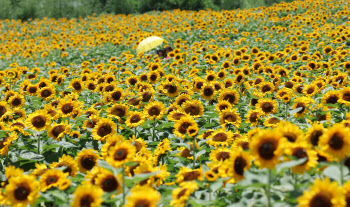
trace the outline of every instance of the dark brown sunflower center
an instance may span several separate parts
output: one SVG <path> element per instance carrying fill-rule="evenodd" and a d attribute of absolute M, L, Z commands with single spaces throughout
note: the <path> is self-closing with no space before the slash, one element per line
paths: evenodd
<path fill-rule="evenodd" d="M 199 115 L 200 111 L 200 108 L 196 105 L 190 105 L 185 108 L 185 112 L 191 115 Z"/>
<path fill-rule="evenodd" d="M 184 181 L 191 181 L 196 179 L 200 176 L 200 172 L 196 170 L 194 171 L 192 171 L 184 173 L 183 178 L 184 176 Z"/>
<path fill-rule="evenodd" d="M 261 143 L 258 148 L 259 155 L 264 159 L 269 160 L 273 158 L 274 157 L 274 153 L 277 148 L 276 143 L 274 141 L 266 140 Z"/>
<path fill-rule="evenodd" d="M 27 185 L 23 184 L 19 184 L 19 185 L 15 187 L 14 192 L 14 196 L 16 199 L 17 200 L 22 201 L 26 200 L 29 195 L 31 191 L 31 190 Z"/>
<path fill-rule="evenodd" d="M 262 88 L 262 92 L 265 92 L 263 93 L 270 91 L 271 89 L 272 88 L 268 85 L 264 85 Z"/>
<path fill-rule="evenodd" d="M 249 117 L 249 121 L 252 122 L 257 122 L 258 114 L 259 113 L 256 112 L 252 113 Z"/>
<path fill-rule="evenodd" d="M 91 90 L 95 90 L 96 89 L 96 85 L 93 83 L 89 83 L 88 85 L 88 89 Z"/>
<path fill-rule="evenodd" d="M 234 94 L 228 93 L 230 94 L 226 94 L 223 96 L 223 100 L 225 100 L 231 103 L 231 104 L 235 102 L 236 98 Z"/>
<path fill-rule="evenodd" d="M 107 123 L 103 123 L 98 127 L 97 132 L 97 134 L 101 137 L 103 137 L 111 133 L 112 131 L 112 127 Z"/>
<path fill-rule="evenodd" d="M 116 91 L 112 93 L 111 96 L 113 99 L 114 100 L 116 101 L 120 100 L 121 96 L 122 95 L 120 91 Z"/>
<path fill-rule="evenodd" d="M 140 199 L 136 201 L 134 206 L 137 207 L 150 207 L 151 205 L 150 201 L 146 199 Z"/>
<path fill-rule="evenodd" d="M 222 132 L 215 134 L 212 139 L 213 141 L 220 142 L 225 142 L 227 139 L 228 138 L 226 133 Z"/>
<path fill-rule="evenodd" d="M 110 85 L 109 85 L 105 87 L 105 91 L 108 92 L 110 92 L 114 90 L 114 86 Z"/>
<path fill-rule="evenodd" d="M 111 175 L 106 177 L 102 180 L 101 184 L 101 188 L 106 192 L 111 192 L 117 189 L 119 185 L 116 179 L 113 175 Z"/>
<path fill-rule="evenodd" d="M 32 125 L 37 128 L 41 128 L 45 126 L 46 122 L 46 117 L 41 115 L 40 115 L 33 117 L 31 120 Z"/>
<path fill-rule="evenodd" d="M 327 104 L 333 104 L 337 103 L 338 99 L 338 97 L 336 96 L 331 96 L 327 98 L 326 101 Z"/>
<path fill-rule="evenodd" d="M 294 142 L 295 142 L 297 138 L 296 134 L 295 134 L 291 132 L 284 132 L 283 135 L 285 137 L 289 140 L 287 141 Z"/>
<path fill-rule="evenodd" d="M 221 160 L 225 160 L 229 158 L 230 157 L 230 153 L 228 152 L 220 152 L 216 154 L 216 159 L 220 161 Z"/>
<path fill-rule="evenodd" d="M 342 97 L 343 100 L 350 102 L 350 93 L 348 92 L 346 93 L 344 93 Z"/>
<path fill-rule="evenodd" d="M 149 115 L 152 116 L 158 116 L 159 115 L 161 111 L 160 111 L 159 107 L 155 106 L 151 107 L 148 111 Z"/>
<path fill-rule="evenodd" d="M 61 133 L 65 131 L 65 126 L 63 125 L 59 125 L 54 127 L 53 126 L 51 133 L 52 131 L 52 134 L 56 137 L 58 137 Z"/>
<path fill-rule="evenodd" d="M 261 107 L 264 112 L 267 113 L 271 112 L 273 109 L 274 108 L 272 103 L 268 102 L 264 102 Z"/>
<path fill-rule="evenodd" d="M 20 105 L 22 101 L 21 100 L 20 98 L 14 98 L 12 101 L 12 105 L 16 106 Z"/>
<path fill-rule="evenodd" d="M 66 169 L 62 171 L 65 173 L 67 173 L 71 174 L 72 170 L 71 166 L 68 162 L 64 161 L 62 162 L 61 162 L 55 166 L 57 167 L 55 168 L 66 167 Z"/>
<path fill-rule="evenodd" d="M 73 107 L 71 103 L 66 103 L 68 104 L 64 104 L 61 109 L 61 111 L 65 114 L 71 113 L 73 111 Z"/>
<path fill-rule="evenodd" d="M 25 125 L 19 122 L 16 122 L 14 123 L 10 126 L 16 127 L 25 128 Z"/>
<path fill-rule="evenodd" d="M 292 155 L 299 159 L 301 159 L 307 157 L 308 157 L 307 153 L 305 149 L 301 147 L 298 147 L 293 150 L 293 154 Z M 305 164 L 307 161 L 306 159 Z"/>
<path fill-rule="evenodd" d="M 83 195 L 80 199 L 80 207 L 90 207 L 91 205 L 94 201 L 94 199 L 91 195 L 87 194 L 85 195 Z"/>
<path fill-rule="evenodd" d="M 177 86 L 175 85 L 170 85 L 168 89 L 168 93 L 175 93 L 177 90 Z"/>
<path fill-rule="evenodd" d="M 138 115 L 134 115 L 130 118 L 130 122 L 133 123 L 138 123 L 141 119 L 142 118 Z"/>
<path fill-rule="evenodd" d="M 84 169 L 90 170 L 95 166 L 96 162 L 95 157 L 91 155 L 84 155 L 81 159 L 81 165 L 82 165 Z"/>
<path fill-rule="evenodd" d="M 311 133 L 310 140 L 313 146 L 317 146 L 318 145 L 319 137 L 324 134 L 323 133 L 322 131 L 315 131 Z"/>
<path fill-rule="evenodd" d="M 28 91 L 31 93 L 36 93 L 37 89 L 36 87 L 29 87 Z"/>
<path fill-rule="evenodd" d="M 190 157 L 191 156 L 190 151 L 189 149 L 185 148 L 186 149 L 182 150 L 180 156 L 186 158 Z"/>
<path fill-rule="evenodd" d="M 128 81 L 130 85 L 135 85 L 137 82 L 138 81 L 134 78 L 130 78 L 132 79 L 128 79 L 130 80 Z"/>
<path fill-rule="evenodd" d="M 185 134 L 187 132 L 187 128 L 192 125 L 190 124 L 192 123 L 185 122 L 181 124 L 179 128 L 179 132 L 182 134 Z"/>
<path fill-rule="evenodd" d="M 309 206 L 312 207 L 332 207 L 333 205 L 329 197 L 321 192 L 313 196 L 311 200 L 310 201 Z"/>
<path fill-rule="evenodd" d="M 206 87 L 203 92 L 205 96 L 209 96 L 213 95 L 214 92 L 213 88 L 209 87 Z"/>
<path fill-rule="evenodd" d="M 51 185 L 52 184 L 57 182 L 59 178 L 59 177 L 55 175 L 50 175 L 52 176 L 47 177 L 46 181 L 45 181 L 47 186 Z"/>
<path fill-rule="evenodd" d="M 0 149 L 1 149 L 5 146 L 5 142 L 7 142 L 8 138 L 9 137 L 5 137 L 5 138 L 2 139 L 4 140 L 0 141 Z"/>
<path fill-rule="evenodd" d="M 116 152 L 115 152 L 113 156 L 114 160 L 121 161 L 126 159 L 128 154 L 128 150 L 123 148 L 118 149 Z"/>
<path fill-rule="evenodd" d="M 73 83 L 73 85 L 74 89 L 78 91 L 82 89 L 82 87 L 80 83 L 78 82 L 77 82 Z"/>
<path fill-rule="evenodd" d="M 298 103 L 296 107 L 297 108 L 301 107 L 302 109 L 296 113 L 301 114 L 305 111 L 305 104 L 303 103 Z"/>
<path fill-rule="evenodd" d="M 246 160 L 242 157 L 240 156 L 236 158 L 234 162 L 234 171 L 238 174 L 242 176 L 244 172 L 244 169 L 247 164 Z"/>
<path fill-rule="evenodd" d="M 45 89 L 41 91 L 41 97 L 45 98 L 50 96 L 52 93 L 49 89 Z"/>
<path fill-rule="evenodd" d="M 125 112 L 126 114 L 124 107 L 123 107 L 116 106 L 111 109 L 111 114 L 115 115 L 119 117 L 121 117 L 125 116 Z"/>
<path fill-rule="evenodd" d="M 328 143 L 331 148 L 335 150 L 339 150 L 342 149 L 342 148 L 344 144 L 344 140 L 342 139 L 344 139 L 343 135 L 338 132 L 335 132 L 331 137 L 328 142 Z"/>
<path fill-rule="evenodd" d="M 231 113 L 226 113 L 228 114 L 224 114 L 223 119 L 228 122 L 236 122 L 237 120 L 237 118 L 235 114 Z"/>

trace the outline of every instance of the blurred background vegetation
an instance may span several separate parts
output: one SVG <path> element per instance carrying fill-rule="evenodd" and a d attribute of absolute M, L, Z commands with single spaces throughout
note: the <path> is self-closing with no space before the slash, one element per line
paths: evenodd
<path fill-rule="evenodd" d="M 81 16 L 84 17 L 95 13 L 98 15 L 103 13 L 122 14 L 126 14 L 143 13 L 155 10 L 160 10 L 158 11 L 177 9 L 179 8 L 183 10 L 200 10 L 208 8 L 215 10 L 220 10 L 222 9 L 229 10 L 241 8 L 242 9 L 263 6 L 269 6 L 273 4 L 283 2 L 280 0 L 0 0 L 0 19 L 19 19 L 24 20 L 47 17 L 50 18 L 62 18 L 60 17 L 72 18 Z M 290 2 L 293 0 L 283 0 L 285 2 Z"/>

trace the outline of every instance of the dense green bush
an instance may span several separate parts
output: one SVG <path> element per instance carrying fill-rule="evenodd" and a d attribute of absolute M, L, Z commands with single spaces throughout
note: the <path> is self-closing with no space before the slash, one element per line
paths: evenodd
<path fill-rule="evenodd" d="M 179 8 L 185 10 L 199 10 L 208 8 L 216 10 L 224 9 L 228 10 L 240 8 L 250 8 L 260 6 L 267 6 L 283 1 L 281 0 L 0 0 L 0 19 L 19 19 L 24 20 L 47 17 L 50 18 L 58 18 L 62 17 L 71 18 L 82 16 L 83 17 L 94 13 L 99 14 L 104 13 L 121 14 L 142 13 L 154 10 L 170 10 Z M 293 0 L 283 0 L 290 3 Z"/>

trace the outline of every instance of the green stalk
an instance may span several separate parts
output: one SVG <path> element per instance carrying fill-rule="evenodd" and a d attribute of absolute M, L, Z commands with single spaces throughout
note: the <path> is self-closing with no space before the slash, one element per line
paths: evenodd
<path fill-rule="evenodd" d="M 267 207 L 271 207 L 271 194 L 270 196 L 271 192 L 271 171 L 269 168 L 268 173 L 268 180 L 266 192 L 267 196 Z"/>
<path fill-rule="evenodd" d="M 193 169 L 195 169 L 195 164 L 196 160 L 195 153 L 196 146 L 195 145 L 195 138 L 193 138 Z"/>
<path fill-rule="evenodd" d="M 40 136 L 36 134 L 37 142 L 38 150 L 38 154 L 40 154 Z"/>
<path fill-rule="evenodd" d="M 122 183 L 123 181 L 122 188 L 123 193 L 122 198 L 122 207 L 125 203 L 125 195 L 126 197 L 125 192 L 125 169 L 123 164 L 122 169 Z"/>
<path fill-rule="evenodd" d="M 135 127 L 134 130 L 135 137 L 137 138 L 137 127 Z"/>
<path fill-rule="evenodd" d="M 344 171 L 343 173 L 344 160 L 341 160 L 340 163 L 340 167 L 339 165 L 340 169 L 340 181 L 341 187 L 343 185 L 344 181 Z"/>
<path fill-rule="evenodd" d="M 157 124 L 156 120 L 156 118 L 153 122 L 153 128 L 152 137 L 152 141 L 156 140 L 155 139 L 155 132 L 156 122 Z"/>

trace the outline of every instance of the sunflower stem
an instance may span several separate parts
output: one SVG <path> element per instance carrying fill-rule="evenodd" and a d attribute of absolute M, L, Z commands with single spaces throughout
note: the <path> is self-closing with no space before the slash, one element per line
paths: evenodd
<path fill-rule="evenodd" d="M 266 192 L 267 198 L 267 207 L 271 207 L 271 198 L 270 200 L 271 194 L 270 196 L 271 190 L 271 171 L 269 168 L 268 173 L 268 180 Z"/>
<path fill-rule="evenodd" d="M 195 169 L 195 160 L 196 162 L 195 151 L 196 148 L 195 143 L 195 138 L 193 138 L 193 169 Z"/>
<path fill-rule="evenodd" d="M 135 127 L 134 130 L 135 137 L 137 138 L 137 127 Z"/>
<path fill-rule="evenodd" d="M 155 137 L 155 132 L 156 122 L 156 118 L 153 122 L 153 130 L 152 137 L 152 141 L 154 141 Z"/>
<path fill-rule="evenodd" d="M 123 181 L 122 188 L 122 192 L 123 190 L 122 195 L 122 207 L 125 203 L 125 168 L 123 164 L 122 169 L 122 183 Z"/>
<path fill-rule="evenodd" d="M 285 119 L 287 122 L 288 112 L 288 104 L 285 104 Z"/>
<path fill-rule="evenodd" d="M 36 134 L 37 141 L 38 149 L 38 154 L 42 154 L 40 152 L 40 136 Z"/>

